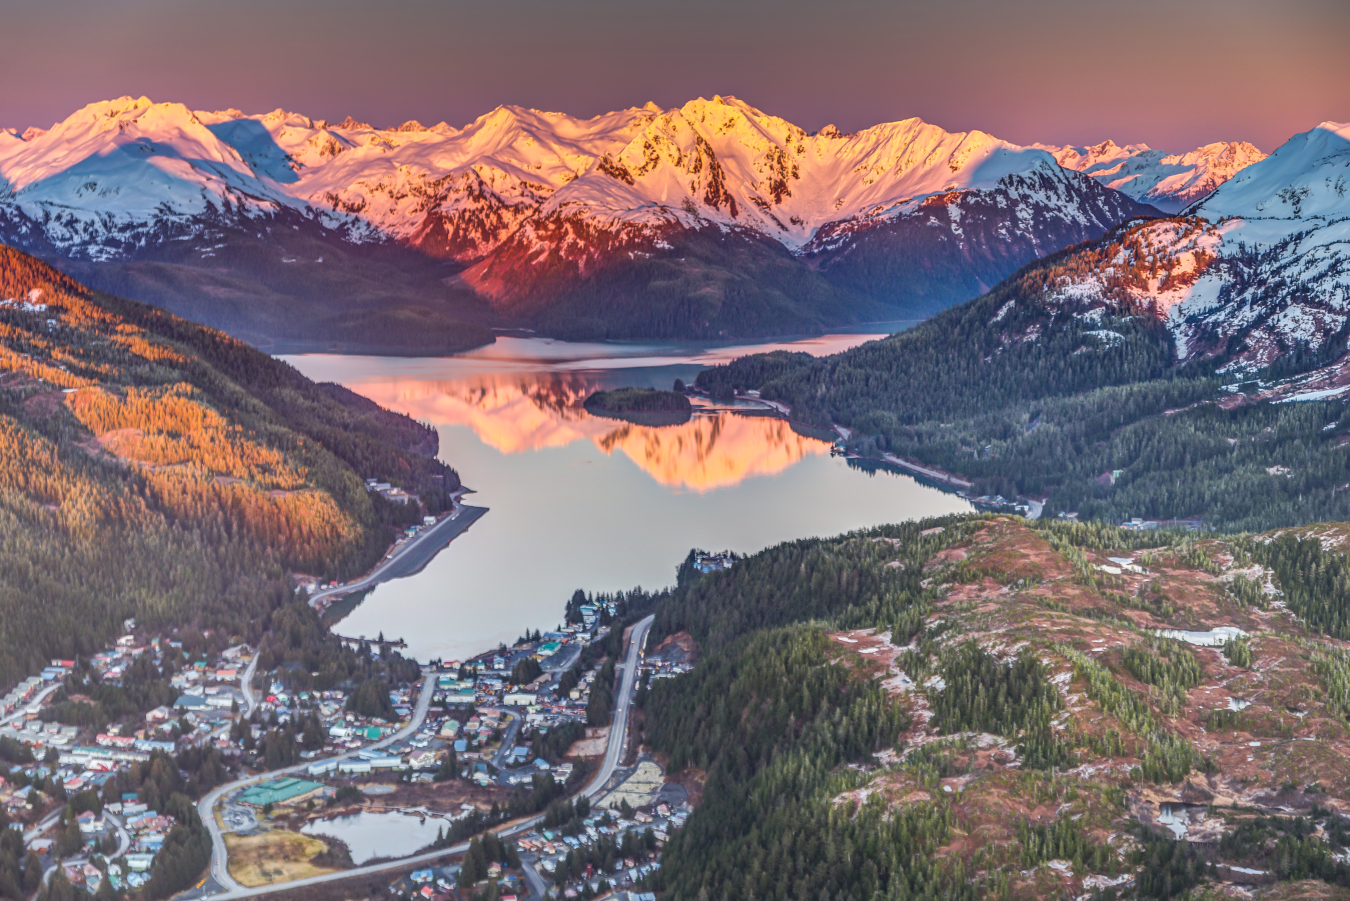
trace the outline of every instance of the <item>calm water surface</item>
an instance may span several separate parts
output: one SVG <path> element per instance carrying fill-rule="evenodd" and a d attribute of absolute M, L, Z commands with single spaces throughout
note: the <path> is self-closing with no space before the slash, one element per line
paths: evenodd
<path fill-rule="evenodd" d="M 378 858 L 394 858 L 406 856 L 433 843 L 441 830 L 449 827 L 447 820 L 436 817 L 423 817 L 396 812 L 378 812 L 362 811 L 355 814 L 311 821 L 301 828 L 303 833 L 314 835 L 327 835 L 341 840 L 348 846 L 355 864 L 359 865 Z"/>
<path fill-rule="evenodd" d="M 581 404 L 596 389 L 633 385 L 669 388 L 677 376 L 690 382 L 700 369 L 754 351 L 785 349 L 819 354 L 834 353 L 879 336 L 860 333 L 737 348 L 569 343 L 542 339 L 508 338 L 474 352 L 450 358 L 394 358 L 304 354 L 286 359 L 312 379 L 338 382 L 380 403 L 439 428 L 441 456 L 474 492 L 465 501 L 491 510 L 415 576 L 380 585 L 343 621 L 339 630 L 343 635 L 401 637 L 417 659 L 463 659 L 532 630 L 553 628 L 573 590 L 612 591 L 641 586 L 655 589 L 673 583 L 675 568 L 691 548 L 751 552 L 794 538 L 831 535 L 879 524 L 971 509 L 962 499 L 890 473 L 869 474 L 829 455 L 829 443 L 797 434 L 783 420 L 728 412 L 698 413 L 685 425 L 652 428 L 591 416 Z"/>

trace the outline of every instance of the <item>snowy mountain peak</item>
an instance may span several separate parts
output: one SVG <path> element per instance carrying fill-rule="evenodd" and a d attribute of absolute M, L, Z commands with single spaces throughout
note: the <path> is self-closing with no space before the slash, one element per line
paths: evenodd
<path fill-rule="evenodd" d="M 1118 145 L 1108 140 L 1097 145 L 1085 147 L 1035 145 L 1052 153 L 1060 165 L 1083 173 L 1142 202 L 1150 204 L 1166 212 L 1177 212 L 1205 197 L 1243 168 L 1264 158 L 1264 154 L 1252 145 L 1244 142 L 1219 142 L 1206 145 L 1184 154 L 1173 154 L 1150 148 L 1145 144 Z"/>
<path fill-rule="evenodd" d="M 1307 132 L 1296 135 L 1270 155 L 1244 168 L 1198 207 L 1197 212 L 1210 218 L 1233 217 L 1267 220 L 1283 220 L 1288 226 L 1267 225 L 1255 243 L 1267 245 L 1298 229 L 1304 220 L 1343 217 L 1350 209 L 1345 197 L 1350 181 L 1350 124 L 1325 122 Z"/>
<path fill-rule="evenodd" d="M 1194 151 L 1211 176 L 1225 166 L 1242 166 L 1183 216 L 1139 224 L 1117 235 L 1111 244 L 1087 250 L 1046 296 L 1047 303 L 1080 317 L 1104 310 L 1127 314 L 1148 312 L 1162 320 L 1173 335 L 1178 358 L 1219 357 L 1228 373 L 1252 372 L 1294 353 L 1334 360 L 1343 354 L 1350 321 L 1350 185 L 1350 125 L 1328 122 L 1292 138 L 1267 157 L 1248 144 L 1214 144 Z M 1165 158 L 1184 161 L 1190 154 Z"/>

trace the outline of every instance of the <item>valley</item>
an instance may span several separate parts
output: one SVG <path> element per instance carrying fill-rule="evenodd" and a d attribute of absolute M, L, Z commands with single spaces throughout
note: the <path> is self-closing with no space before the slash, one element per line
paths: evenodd
<path fill-rule="evenodd" d="M 1350 898 L 1350 125 L 1344 123 L 1343 15 L 1294 3 L 1197 19 L 1190 10 L 918 7 L 678 10 L 518 4 L 490 10 L 392 1 L 377 10 L 266 8 L 90 11 L 37 40 L 44 7 L 11 17 L 9 117 L 55 122 L 0 128 L 0 898 L 4 901 L 363 901 L 1292 901 Z"/>

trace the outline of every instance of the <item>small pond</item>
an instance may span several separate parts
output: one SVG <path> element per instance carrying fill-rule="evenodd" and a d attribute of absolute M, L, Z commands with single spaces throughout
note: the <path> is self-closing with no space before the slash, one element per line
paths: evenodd
<path fill-rule="evenodd" d="M 354 863 L 360 865 L 379 858 L 395 858 L 407 856 L 433 843 L 440 829 L 448 827 L 449 821 L 443 818 L 402 813 L 362 811 L 358 813 L 308 822 L 300 831 L 309 835 L 325 835 L 339 839 L 348 846 Z"/>

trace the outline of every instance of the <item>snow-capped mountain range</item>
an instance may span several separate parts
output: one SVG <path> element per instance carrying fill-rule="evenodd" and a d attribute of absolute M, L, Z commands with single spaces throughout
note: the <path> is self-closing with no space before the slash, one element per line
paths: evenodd
<path fill-rule="evenodd" d="M 1144 312 L 1163 320 L 1172 336 L 1179 362 L 1213 357 L 1237 380 L 1297 352 L 1306 361 L 1295 369 L 1315 368 L 1304 380 L 1311 391 L 1350 391 L 1350 369 L 1344 361 L 1350 327 L 1350 123 L 1325 122 L 1292 138 L 1269 156 L 1242 169 L 1183 215 L 1137 224 L 1116 235 L 1101 254 L 1094 248 L 1097 264 L 1063 267 L 1068 273 L 1052 284 L 1041 302 L 1049 309 L 1088 318 Z"/>
<path fill-rule="evenodd" d="M 503 106 L 460 129 L 409 122 L 389 129 L 348 120 L 335 124 L 280 110 L 262 115 L 193 111 L 180 104 L 125 97 L 89 105 L 48 130 L 0 131 L 0 238 L 51 257 L 111 265 L 175 253 L 174 266 L 229 268 L 221 260 L 234 232 L 262 238 L 279 222 L 316 229 L 325 239 L 353 247 L 400 246 L 463 268 L 451 287 L 471 290 L 514 323 L 582 316 L 606 320 L 605 334 L 747 334 L 816 327 L 886 308 L 922 316 L 974 295 L 1033 258 L 1102 234 L 1123 220 L 1190 203 L 1261 156 L 1251 145 L 1211 145 L 1181 156 L 1109 143 L 1085 150 L 1018 146 L 980 132 L 952 133 L 914 118 L 846 134 L 830 126 L 813 134 L 733 98 L 700 99 L 665 111 L 652 104 L 586 119 Z M 684 307 L 657 315 L 647 308 L 670 303 L 672 279 Z M 615 310 L 619 294 L 644 308 L 642 315 Z M 671 321 L 659 327 L 637 321 L 650 314 Z M 782 313 L 758 314 L 741 308 L 767 306 Z M 297 259 L 278 247 L 278 263 Z"/>
<path fill-rule="evenodd" d="M 1084 147 L 1032 145 L 1052 153 L 1060 165 L 1084 173 L 1138 201 L 1150 204 L 1165 212 L 1176 213 L 1206 197 L 1241 170 L 1265 158 L 1265 154 L 1251 144 L 1243 142 L 1212 143 L 1183 154 L 1175 154 L 1149 148 L 1146 144 L 1119 146 L 1109 140 L 1094 146 Z"/>

